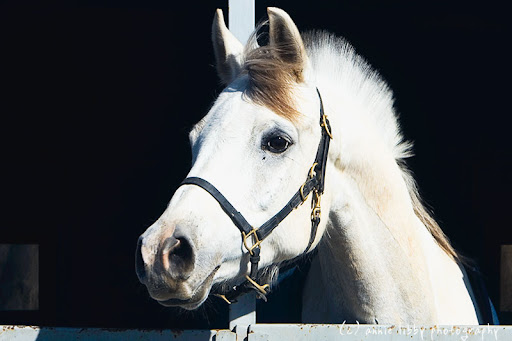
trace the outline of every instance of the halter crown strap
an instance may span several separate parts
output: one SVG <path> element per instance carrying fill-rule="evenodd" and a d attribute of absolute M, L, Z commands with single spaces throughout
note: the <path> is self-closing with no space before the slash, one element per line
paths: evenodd
<path fill-rule="evenodd" d="M 256 229 L 251 226 L 239 211 L 237 211 L 219 190 L 209 182 L 201 178 L 195 177 L 186 178 L 180 185 L 195 185 L 200 187 L 207 191 L 219 204 L 223 210 L 230 218 L 238 229 L 242 232 L 243 242 L 249 252 L 251 267 L 250 276 L 246 276 L 247 281 L 230 292 L 225 295 L 219 295 L 230 304 L 233 301 L 239 296 L 244 293 L 254 289 L 258 293 L 261 298 L 266 299 L 268 284 L 263 285 L 259 285 L 256 281 L 260 256 L 260 243 L 295 209 L 308 199 L 308 197 L 313 191 L 311 220 L 312 226 L 310 235 L 310 239 L 304 253 L 309 251 L 315 239 L 318 226 L 320 222 L 320 198 L 324 191 L 324 187 L 325 173 L 328 155 L 329 144 L 332 137 L 330 124 L 324 112 L 323 103 L 319 90 L 316 88 L 320 102 L 320 125 L 322 128 L 322 136 L 317 151 L 314 163 L 310 170 L 306 181 L 281 210 L 262 225 Z M 248 246 L 246 241 L 249 236 L 253 236 L 254 242 L 252 246 Z"/>
<path fill-rule="evenodd" d="M 318 94 L 320 102 L 320 125 L 323 129 L 322 130 L 322 136 L 317 153 L 315 160 L 318 164 L 317 165 L 317 171 L 320 173 L 317 175 L 319 182 L 319 186 L 318 188 L 319 194 L 323 194 L 324 192 L 325 177 L 326 167 L 328 157 L 328 153 L 330 142 L 332 138 L 331 127 L 328 119 L 324 112 L 323 102 L 318 87 L 316 90 Z"/>

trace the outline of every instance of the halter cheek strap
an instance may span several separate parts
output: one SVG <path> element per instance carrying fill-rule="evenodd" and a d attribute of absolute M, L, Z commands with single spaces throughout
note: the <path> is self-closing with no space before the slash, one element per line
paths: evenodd
<path fill-rule="evenodd" d="M 260 285 L 256 282 L 260 257 L 260 244 L 291 212 L 307 200 L 308 197 L 313 191 L 311 219 L 312 226 L 309 241 L 304 253 L 309 251 L 315 239 L 321 215 L 320 198 L 324 191 L 324 182 L 330 139 L 332 139 L 331 128 L 327 117 L 324 113 L 323 103 L 320 93 L 317 88 L 320 104 L 320 125 L 322 129 L 322 136 L 319 143 L 315 160 L 308 173 L 307 179 L 299 189 L 279 212 L 258 228 L 253 228 L 247 221 L 240 212 L 236 210 L 220 191 L 210 183 L 202 178 L 194 177 L 187 178 L 179 185 L 195 185 L 202 188 L 215 198 L 223 210 L 241 232 L 244 245 L 250 256 L 251 269 L 248 277 L 246 274 L 246 281 L 224 295 L 217 295 L 229 303 L 235 302 L 237 297 L 251 290 L 256 290 L 260 298 L 265 300 L 269 290 L 269 284 Z M 253 240 L 250 246 L 248 242 L 250 236 Z"/>

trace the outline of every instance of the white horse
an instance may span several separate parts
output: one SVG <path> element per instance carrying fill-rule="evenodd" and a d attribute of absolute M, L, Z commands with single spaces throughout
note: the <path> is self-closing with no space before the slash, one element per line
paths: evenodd
<path fill-rule="evenodd" d="M 303 293 L 303 321 L 313 323 L 339 323 L 344 322 L 408 324 L 479 324 L 479 313 L 458 256 L 441 230 L 421 204 L 414 181 L 403 162 L 410 154 L 411 145 L 403 140 L 394 110 L 392 92 L 380 77 L 354 50 L 346 41 L 324 32 L 301 34 L 287 13 L 277 8 L 268 8 L 269 45 L 259 47 L 254 34 L 245 47 L 226 28 L 221 10 L 217 11 L 213 25 L 213 40 L 218 74 L 226 86 L 207 115 L 189 132 L 194 161 L 188 177 L 199 177 L 214 185 L 253 227 L 260 226 L 281 209 L 304 183 L 315 157 L 324 126 L 319 125 L 320 102 L 317 87 L 330 122 L 332 135 L 326 168 L 324 193 L 321 202 L 321 220 L 316 233 L 312 234 L 310 202 L 314 195 L 288 215 L 257 248 L 261 251 L 258 276 L 260 283 L 275 279 L 279 265 L 316 248 L 318 252 L 311 265 Z M 197 309 L 212 293 L 222 294 L 244 281 L 250 270 L 248 247 L 244 246 L 240 232 L 212 195 L 198 186 L 185 185 L 178 188 L 164 213 L 139 239 L 137 272 L 152 298 L 166 306 L 179 306 L 189 310 Z M 306 248 L 312 235 L 312 248 Z"/>

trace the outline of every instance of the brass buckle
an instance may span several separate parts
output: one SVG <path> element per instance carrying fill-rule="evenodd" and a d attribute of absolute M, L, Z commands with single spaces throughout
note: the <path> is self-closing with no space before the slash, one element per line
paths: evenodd
<path fill-rule="evenodd" d="M 306 196 L 304 196 L 303 189 L 306 183 L 303 183 L 301 187 L 300 188 L 300 192 L 301 200 L 302 200 L 301 204 L 305 202 L 309 196 L 309 194 Z"/>
<path fill-rule="evenodd" d="M 267 293 L 266 289 L 271 285 L 267 284 L 261 285 L 259 284 L 247 275 L 246 276 L 246 280 L 258 290 L 261 294 L 266 295 L 267 295 Z"/>
<path fill-rule="evenodd" d="M 311 218 L 312 222 L 315 218 L 321 218 L 321 197 L 318 193 L 318 191 L 314 191 L 314 197 L 311 204 L 312 211 L 311 212 Z"/>
<path fill-rule="evenodd" d="M 254 229 L 254 228 L 248 233 L 242 232 L 243 239 L 243 243 L 246 248 L 250 254 L 251 255 L 253 255 L 253 250 L 257 247 L 259 247 L 262 241 L 260 241 L 256 233 L 257 229 Z M 252 235 L 254 239 L 254 243 L 252 246 L 248 246 L 247 242 L 247 238 Z"/>
<path fill-rule="evenodd" d="M 333 137 L 330 130 L 329 129 L 329 128 L 326 121 L 327 117 L 327 115 L 322 115 L 322 121 L 321 126 L 324 127 L 324 128 L 326 132 L 330 138 L 331 139 L 333 139 Z"/>
<path fill-rule="evenodd" d="M 315 167 L 319 164 L 316 162 L 314 162 L 310 169 L 308 173 L 308 177 L 306 181 L 301 186 L 299 191 L 301 198 L 302 201 L 301 204 L 305 202 L 309 196 L 309 192 L 305 197 L 303 192 L 304 188 L 305 184 L 306 186 L 307 180 L 311 179 L 316 176 Z"/>
<path fill-rule="evenodd" d="M 318 165 L 317 161 L 316 163 L 315 161 L 309 171 L 308 175 L 311 180 L 315 175 L 316 177 L 316 173 L 314 169 L 315 169 L 316 165 Z"/>

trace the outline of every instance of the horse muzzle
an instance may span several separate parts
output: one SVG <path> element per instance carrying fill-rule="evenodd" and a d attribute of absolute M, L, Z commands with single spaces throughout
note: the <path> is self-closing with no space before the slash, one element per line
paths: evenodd
<path fill-rule="evenodd" d="M 171 235 L 160 239 L 156 244 L 154 240 L 145 240 L 143 235 L 138 240 L 136 252 L 136 272 L 140 282 L 146 286 L 150 296 L 164 306 L 179 306 L 190 310 L 195 309 L 206 300 L 213 281 L 214 276 L 220 266 L 215 267 L 210 273 L 203 276 L 195 271 L 195 252 L 192 244 L 187 239 Z"/>

